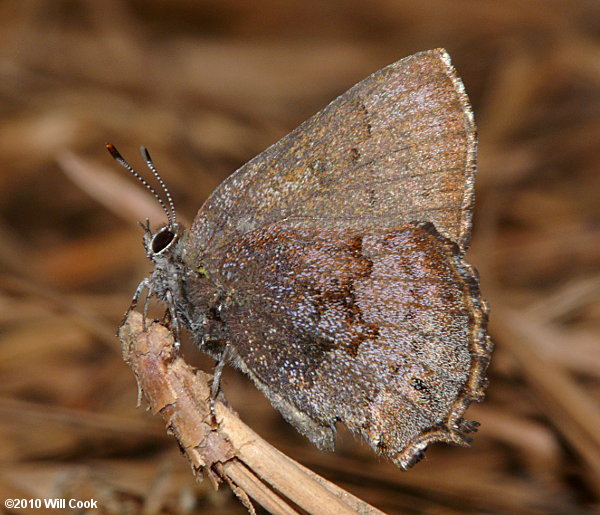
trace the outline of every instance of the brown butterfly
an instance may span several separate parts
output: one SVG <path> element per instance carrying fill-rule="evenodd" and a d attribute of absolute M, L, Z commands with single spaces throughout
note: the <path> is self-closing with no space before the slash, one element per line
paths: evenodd
<path fill-rule="evenodd" d="M 470 402 L 482 400 L 492 345 L 486 332 L 487 308 L 480 295 L 476 271 L 463 260 L 470 238 L 476 167 L 476 137 L 474 121 L 464 88 L 444 50 L 438 49 L 409 56 L 369 76 L 226 179 L 200 209 L 190 230 L 177 223 L 174 205 L 146 150 L 143 155 L 167 195 L 167 203 L 160 200 L 169 222 L 154 233 L 146 223 L 144 246 L 155 267 L 152 275 L 141 283 L 134 298 L 134 306 L 144 289 L 166 302 L 177 327 L 179 322 L 191 331 L 199 348 L 219 361 L 217 377 L 226 362 L 245 372 L 289 422 L 321 449 L 332 449 L 338 421 L 365 438 L 372 448 L 405 469 L 419 459 L 428 444 L 438 440 L 465 446 L 477 424 L 461 418 Z M 149 187 L 110 144 L 112 155 Z"/>

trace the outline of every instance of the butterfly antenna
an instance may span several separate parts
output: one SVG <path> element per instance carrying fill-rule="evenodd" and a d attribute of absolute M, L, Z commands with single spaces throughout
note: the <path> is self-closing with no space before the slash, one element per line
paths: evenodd
<path fill-rule="evenodd" d="M 150 169 L 157 180 L 166 196 L 172 215 L 172 223 L 176 223 L 176 212 L 174 204 L 172 197 L 163 180 L 161 176 L 156 169 L 153 162 L 149 152 L 144 146 L 141 146 L 140 149 L 142 156 L 145 160 L 148 167 Z"/>
<path fill-rule="evenodd" d="M 170 225 L 174 224 L 176 220 L 174 214 L 169 210 L 160 196 L 156 192 L 154 188 L 136 171 L 132 167 L 122 156 L 113 144 L 107 142 L 106 148 L 114 159 L 126 169 L 147 188 L 159 203 L 166 215 Z M 172 201 L 169 194 L 168 197 L 172 207 Z M 163 182 L 161 178 L 160 182 L 165 190 Z"/>

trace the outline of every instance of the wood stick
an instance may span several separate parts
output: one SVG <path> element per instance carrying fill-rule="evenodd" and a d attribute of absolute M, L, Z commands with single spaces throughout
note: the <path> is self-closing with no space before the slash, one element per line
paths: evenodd
<path fill-rule="evenodd" d="M 123 358 L 132 368 L 136 377 L 140 393 L 147 401 L 152 412 L 161 415 L 166 423 L 168 432 L 174 435 L 191 464 L 195 475 L 201 478 L 203 473 L 211 480 L 215 488 L 224 480 L 232 486 L 236 495 L 241 498 L 247 494 L 272 513 L 292 514 L 298 512 L 285 499 L 291 500 L 296 506 L 309 513 L 364 514 L 378 514 L 382 512 L 310 471 L 276 449 L 246 426 L 228 407 L 217 401 L 215 407 L 218 421 L 213 420 L 209 402 L 212 376 L 190 367 L 174 349 L 173 337 L 168 328 L 146 320 L 147 332 L 143 330 L 142 315 L 132 312 L 119 329 Z"/>

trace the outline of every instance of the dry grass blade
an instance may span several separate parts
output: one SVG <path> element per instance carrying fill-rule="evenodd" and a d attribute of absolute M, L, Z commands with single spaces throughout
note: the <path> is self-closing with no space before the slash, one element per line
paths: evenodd
<path fill-rule="evenodd" d="M 69 178 L 91 196 L 113 212 L 128 222 L 149 218 L 153 220 L 163 220 L 165 215 L 158 202 L 143 188 L 131 180 L 126 171 L 118 174 L 106 167 L 81 158 L 70 152 L 65 152 L 58 157 L 58 161 L 62 169 Z M 183 217 L 182 222 L 187 223 Z"/>
<path fill-rule="evenodd" d="M 499 344 L 508 347 L 519 363 L 540 402 L 544 404 L 545 411 L 552 415 L 553 422 L 562 433 L 565 438 L 588 466 L 587 479 L 596 491 L 600 491 L 600 408 L 588 394 L 572 380 L 570 376 L 559 366 L 544 358 L 531 343 L 543 346 L 545 334 L 552 333 L 551 329 L 533 320 L 501 306 L 501 302 L 495 302 L 494 331 Z"/>
<path fill-rule="evenodd" d="M 294 509 L 275 493 L 268 485 L 308 513 L 373 514 L 381 512 L 304 468 L 274 448 L 245 425 L 236 415 L 220 402 L 215 403 L 218 424 L 214 425 L 209 405 L 211 376 L 190 367 L 173 349 L 173 338 L 168 328 L 152 322 L 145 333 L 141 315 L 133 312 L 121 327 L 119 332 L 125 361 L 133 368 L 141 393 L 145 396 L 153 413 L 160 413 L 165 420 L 169 431 L 174 434 L 196 473 L 205 472 L 216 487 L 223 478 L 239 487 L 273 513 L 295 513 Z"/>
<path fill-rule="evenodd" d="M 14 290 L 20 293 L 28 293 L 39 302 L 41 300 L 47 304 L 54 310 L 58 309 L 70 314 L 74 323 L 83 327 L 100 340 L 104 342 L 107 348 L 112 348 L 114 343 L 113 331 L 111 327 L 101 320 L 96 314 L 79 303 L 75 302 L 67 296 L 43 284 L 34 282 L 27 278 L 6 275 L 1 277 L 4 287 L 8 290 Z"/>

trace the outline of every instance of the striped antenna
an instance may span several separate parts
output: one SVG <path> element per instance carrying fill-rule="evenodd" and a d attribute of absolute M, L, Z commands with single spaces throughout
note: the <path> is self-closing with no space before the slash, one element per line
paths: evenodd
<path fill-rule="evenodd" d="M 136 171 L 133 168 L 122 156 L 113 144 L 107 142 L 106 148 L 114 159 L 126 169 L 141 183 L 147 188 L 159 203 L 166 215 L 170 225 L 175 224 L 176 220 L 173 203 L 170 195 L 166 188 L 162 179 L 154 169 L 152 165 L 151 169 L 161 185 L 161 186 L 166 193 L 172 211 L 168 209 L 161 197 L 157 193 L 153 187 Z"/>
<path fill-rule="evenodd" d="M 173 200 L 171 195 L 164 182 L 162 178 L 156 169 L 149 153 L 146 147 L 142 146 L 141 145 L 140 150 L 142 156 L 145 160 L 148 167 L 150 169 L 157 180 L 166 196 L 172 215 L 172 224 L 176 222 L 176 212 Z"/>

